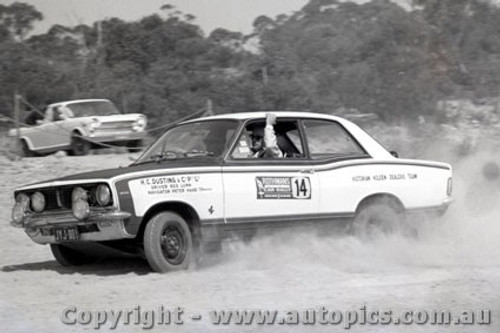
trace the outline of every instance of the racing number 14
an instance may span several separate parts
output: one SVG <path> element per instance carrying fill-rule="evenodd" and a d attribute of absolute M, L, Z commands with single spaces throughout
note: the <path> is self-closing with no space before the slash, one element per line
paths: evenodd
<path fill-rule="evenodd" d="M 297 177 L 292 179 L 293 189 L 293 197 L 296 198 L 306 199 L 310 198 L 311 194 L 311 188 L 310 181 L 308 177 Z"/>

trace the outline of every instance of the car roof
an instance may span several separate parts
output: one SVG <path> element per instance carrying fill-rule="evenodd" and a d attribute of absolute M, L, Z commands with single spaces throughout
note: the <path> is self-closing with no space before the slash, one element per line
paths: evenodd
<path fill-rule="evenodd" d="M 86 102 L 111 102 L 107 99 L 78 99 L 76 100 L 72 100 L 54 103 L 50 104 L 49 107 L 72 104 Z"/>
<path fill-rule="evenodd" d="M 226 119 L 242 120 L 258 118 L 265 118 L 267 113 L 273 113 L 279 118 L 285 117 L 290 118 L 305 118 L 326 119 L 340 121 L 345 121 L 345 119 L 340 117 L 334 116 L 327 114 L 310 112 L 298 111 L 253 111 L 255 112 L 250 112 L 230 113 L 218 115 L 203 117 L 194 119 L 189 121 L 207 120 Z"/>
<path fill-rule="evenodd" d="M 322 113 L 291 111 L 262 111 L 258 112 L 253 112 L 231 113 L 198 118 L 183 122 L 187 123 L 206 120 L 243 120 L 265 118 L 267 113 L 274 113 L 278 118 L 307 119 L 329 120 L 335 121 L 343 125 L 362 145 L 369 155 L 376 158 L 387 159 L 393 159 L 394 157 L 381 145 L 367 133 L 354 123 L 344 118 Z"/>

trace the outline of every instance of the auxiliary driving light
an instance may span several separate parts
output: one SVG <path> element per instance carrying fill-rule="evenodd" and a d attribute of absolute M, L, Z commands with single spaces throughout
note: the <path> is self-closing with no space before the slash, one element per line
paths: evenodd
<path fill-rule="evenodd" d="M 74 202 L 78 200 L 78 199 L 82 199 L 87 200 L 87 193 L 84 189 L 80 187 L 77 187 L 73 189 L 72 194 L 72 202 Z"/>
<path fill-rule="evenodd" d="M 16 196 L 16 202 L 12 210 L 11 215 L 12 219 L 15 224 L 21 224 L 24 220 L 27 211 L 28 211 L 30 203 L 30 199 L 28 195 L 22 193 Z"/>
<path fill-rule="evenodd" d="M 111 193 L 110 189 L 107 185 L 103 184 L 101 184 L 97 187 L 96 192 L 96 199 L 99 205 L 101 206 L 105 206 L 111 203 Z"/>
<path fill-rule="evenodd" d="M 11 215 L 12 219 L 15 224 L 22 224 L 23 221 L 25 216 L 25 209 L 20 203 L 16 203 L 13 208 L 12 211 Z"/>
<path fill-rule="evenodd" d="M 90 214 L 90 208 L 88 203 L 85 199 L 81 198 L 80 198 L 72 202 L 72 212 L 74 217 L 80 220 L 83 220 L 87 218 Z"/>
<path fill-rule="evenodd" d="M 98 118 L 93 118 L 91 123 L 87 126 L 89 126 L 89 131 L 91 134 L 95 132 L 101 125 L 101 124 Z"/>
<path fill-rule="evenodd" d="M 30 199 L 31 203 L 31 207 L 33 211 L 37 212 L 41 212 L 45 209 L 46 205 L 46 203 L 45 196 L 40 192 L 35 192 L 31 197 Z"/>

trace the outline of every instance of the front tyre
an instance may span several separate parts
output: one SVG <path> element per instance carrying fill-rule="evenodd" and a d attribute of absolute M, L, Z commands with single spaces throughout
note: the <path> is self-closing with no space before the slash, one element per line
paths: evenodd
<path fill-rule="evenodd" d="M 130 141 L 127 145 L 127 150 L 129 153 L 133 153 L 140 152 L 143 148 L 143 140 L 136 140 L 134 141 Z"/>
<path fill-rule="evenodd" d="M 73 134 L 71 138 L 70 149 L 69 154 L 73 156 L 83 156 L 88 154 L 90 150 L 91 146 L 90 142 L 81 136 L 76 134 Z"/>
<path fill-rule="evenodd" d="M 193 250 L 192 236 L 188 225 L 184 219 L 176 213 L 167 211 L 159 213 L 151 218 L 147 224 L 144 233 L 144 252 L 147 260 L 152 269 L 157 272 L 166 272 L 186 269 L 189 265 Z"/>
<path fill-rule="evenodd" d="M 92 263 L 97 259 L 93 257 L 84 253 L 63 245 L 59 244 L 50 244 L 51 251 L 54 257 L 59 264 L 63 266 L 79 266 Z"/>

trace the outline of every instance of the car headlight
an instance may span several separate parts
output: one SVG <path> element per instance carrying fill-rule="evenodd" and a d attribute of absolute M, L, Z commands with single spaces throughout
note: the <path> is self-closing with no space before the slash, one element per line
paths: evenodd
<path fill-rule="evenodd" d="M 101 184 L 97 187 L 96 192 L 96 199 L 99 205 L 101 206 L 105 206 L 111 203 L 111 192 L 110 187 L 104 184 Z"/>
<path fill-rule="evenodd" d="M 73 189 L 72 194 L 72 202 L 74 202 L 78 200 L 78 199 L 82 199 L 87 200 L 87 193 L 84 189 L 80 187 L 77 187 Z"/>
<path fill-rule="evenodd" d="M 140 131 L 144 130 L 147 124 L 147 121 L 145 117 L 139 117 L 134 123 L 132 127 L 132 130 L 138 132 L 136 131 Z"/>
<path fill-rule="evenodd" d="M 41 212 L 45 209 L 46 205 L 46 203 L 45 196 L 40 192 L 35 192 L 31 197 L 30 199 L 31 203 L 31 207 L 33 211 L 37 212 Z"/>
<path fill-rule="evenodd" d="M 94 133 L 96 129 L 100 127 L 101 125 L 99 119 L 95 118 L 93 118 L 91 123 L 88 125 L 90 134 L 91 133 Z"/>
<path fill-rule="evenodd" d="M 85 199 L 81 198 L 80 198 L 75 201 L 73 201 L 72 206 L 72 212 L 74 217 L 80 220 L 83 220 L 87 218 L 90 214 L 90 208 L 89 204 Z"/>
<path fill-rule="evenodd" d="M 11 215 L 12 219 L 14 223 L 20 225 L 24 220 L 26 213 L 29 209 L 30 203 L 30 197 L 27 195 L 22 193 L 16 196 L 16 202 L 12 210 Z"/>

